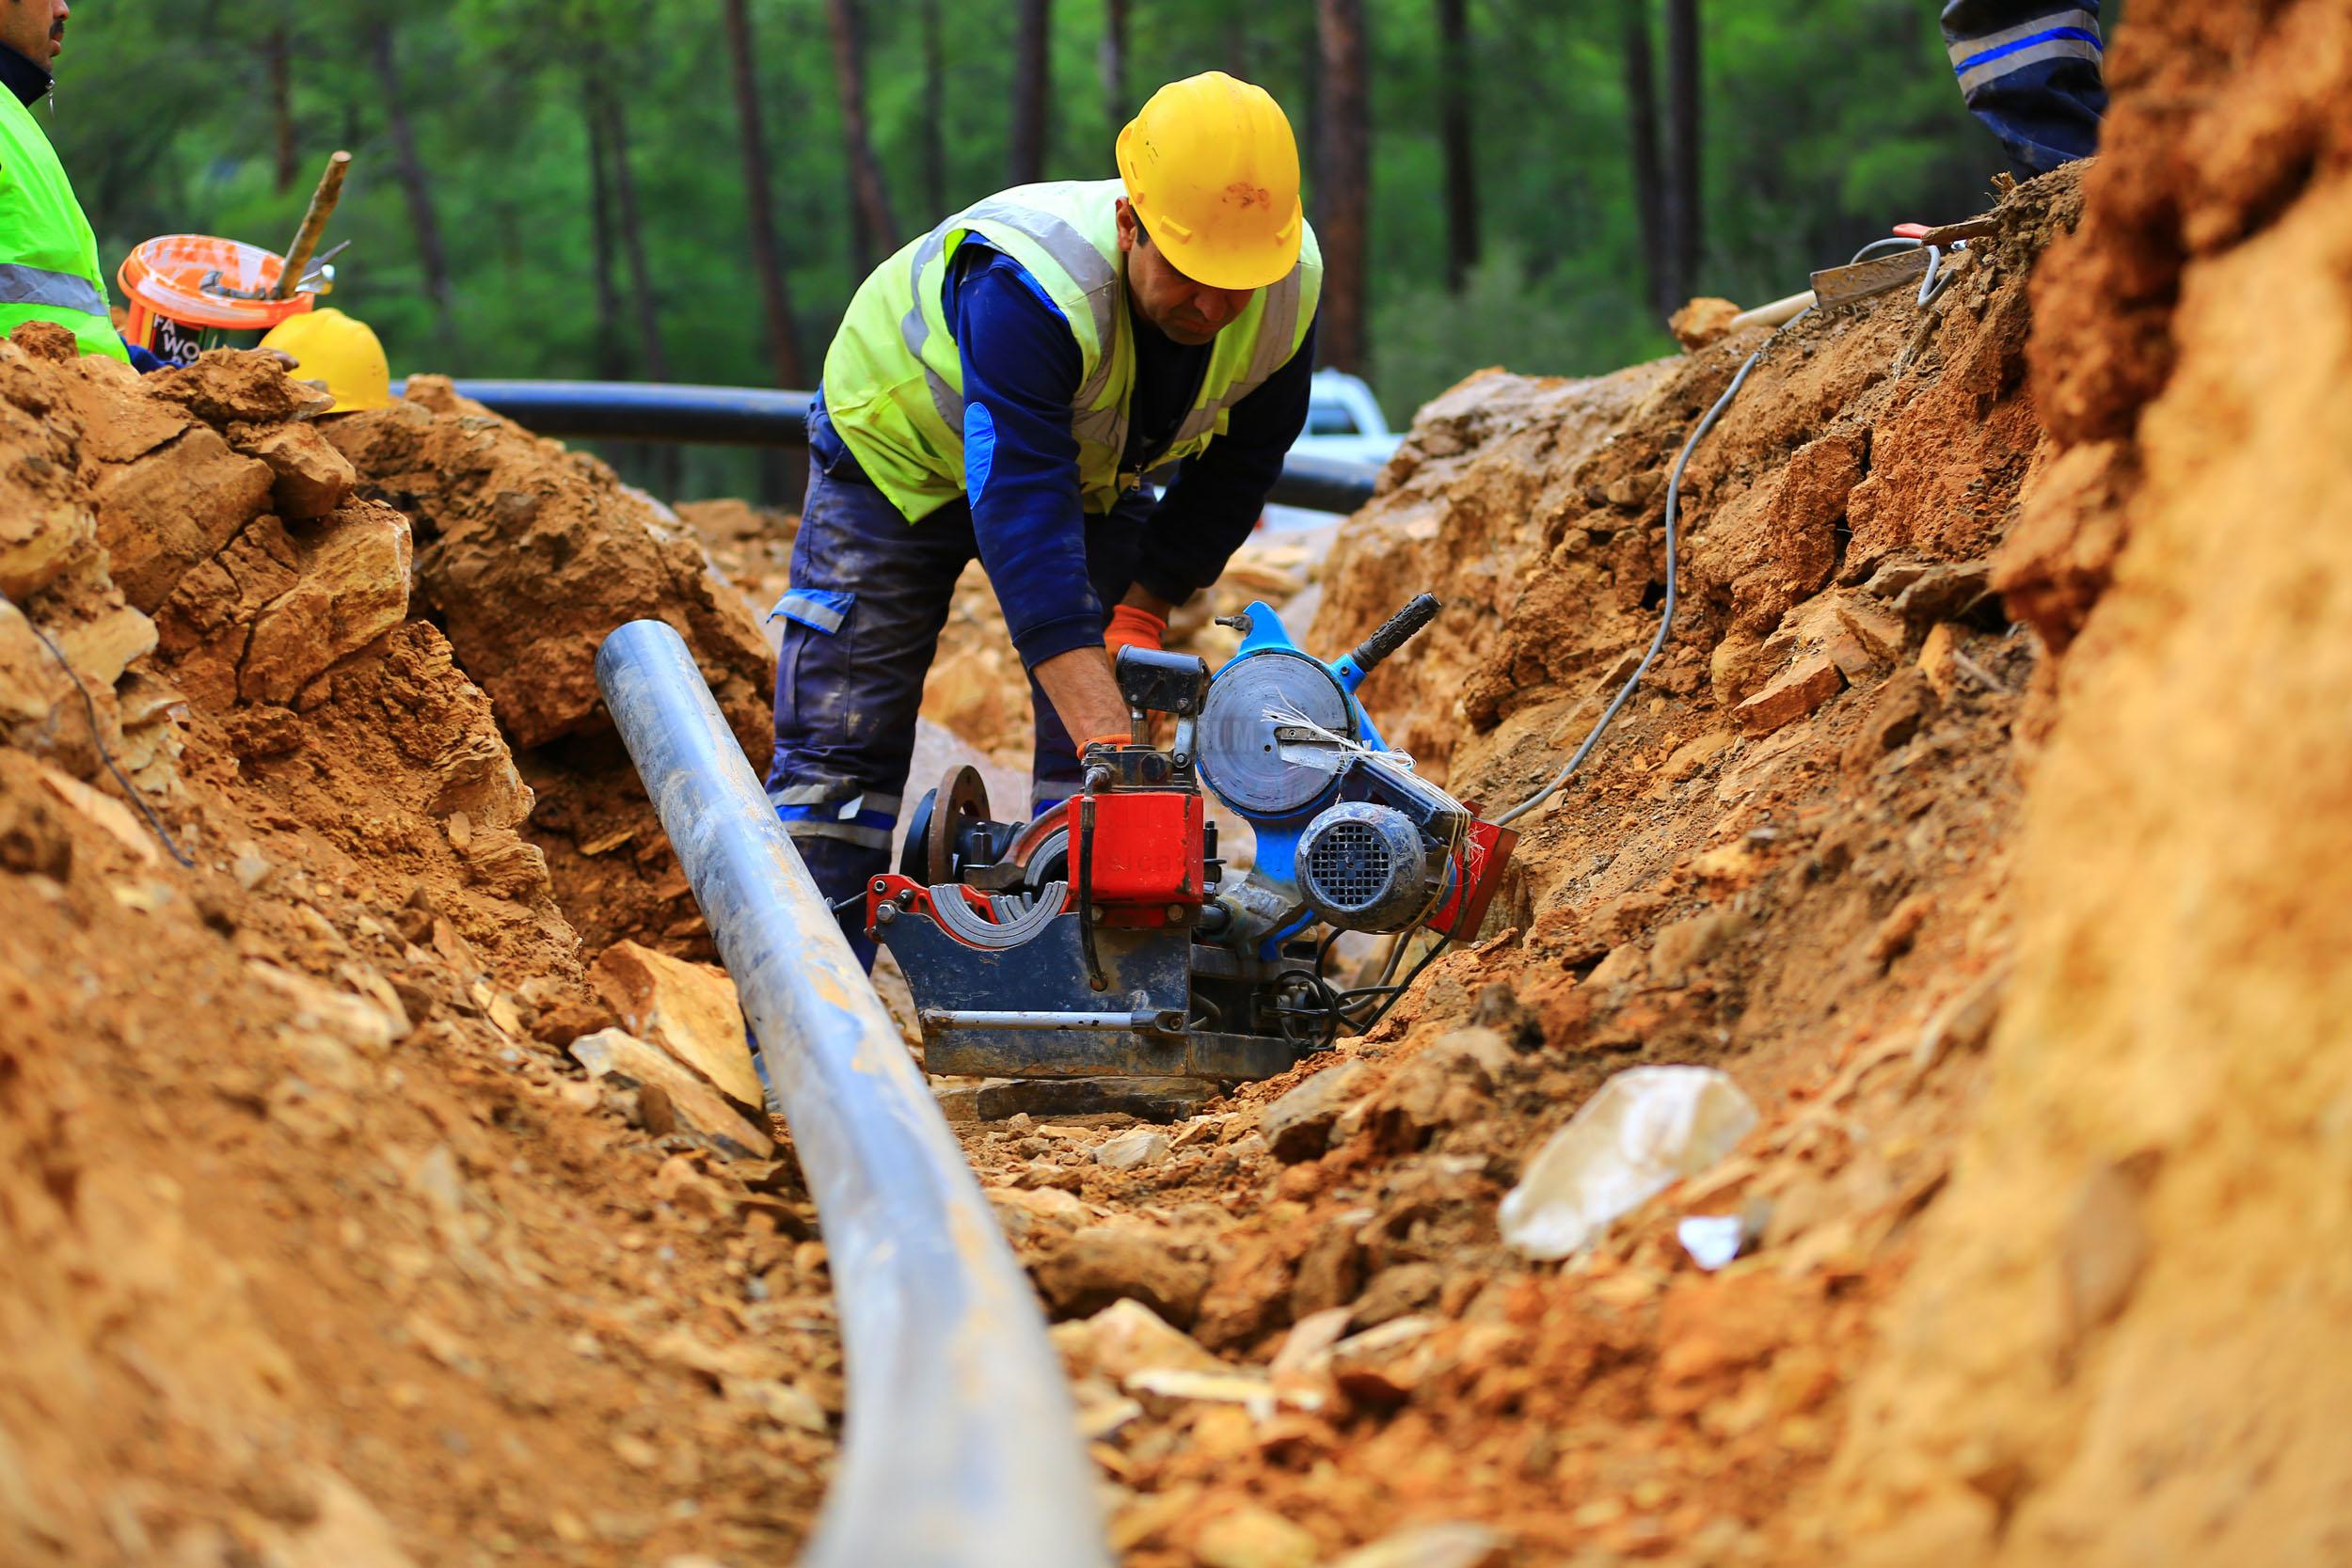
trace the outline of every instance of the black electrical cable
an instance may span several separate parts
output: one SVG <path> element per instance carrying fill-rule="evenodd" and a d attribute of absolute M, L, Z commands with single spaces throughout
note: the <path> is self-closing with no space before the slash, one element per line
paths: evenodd
<path fill-rule="evenodd" d="M 1279 993 L 1293 988 L 1303 991 L 1311 1006 L 1277 1006 L 1271 1009 L 1281 1021 L 1284 1037 L 1295 1043 L 1309 1045 L 1316 1049 L 1327 1048 L 1337 1039 L 1341 1027 L 1349 1022 L 1340 994 L 1319 974 L 1300 966 L 1279 972 L 1274 980 Z M 1311 1020 L 1309 1024 L 1295 1028 L 1289 1020 Z"/>
<path fill-rule="evenodd" d="M 1386 996 L 1371 1018 L 1354 1025 L 1358 1033 L 1367 1032 L 1380 1022 L 1431 963 L 1452 944 L 1452 938 L 1440 938 L 1400 981 L 1394 984 L 1357 990 L 1342 993 L 1343 1006 L 1351 1008 L 1376 996 Z"/>
<path fill-rule="evenodd" d="M 65 673 L 85 704 L 93 744 L 103 766 L 132 804 L 136 807 L 175 862 L 184 868 L 195 869 L 195 862 L 181 850 L 152 808 L 130 783 L 103 741 L 99 713 L 89 691 L 60 649 L 48 634 L 5 594 L 0 594 L 0 602 L 18 609 L 28 626 Z"/>
<path fill-rule="evenodd" d="M 1327 960 L 1342 932 L 1335 927 L 1317 948 L 1313 965 L 1314 973 L 1319 979 L 1324 978 Z"/>

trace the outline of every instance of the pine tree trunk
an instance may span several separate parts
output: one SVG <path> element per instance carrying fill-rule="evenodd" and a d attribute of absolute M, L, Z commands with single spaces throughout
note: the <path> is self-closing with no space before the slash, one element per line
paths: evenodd
<path fill-rule="evenodd" d="M 1436 0 L 1440 47 L 1439 110 L 1447 220 L 1447 277 L 1450 291 L 1459 293 L 1481 254 L 1472 104 L 1473 85 L 1467 0 Z"/>
<path fill-rule="evenodd" d="M 1667 58 L 1666 193 L 1664 221 L 1668 286 L 1663 306 L 1670 311 L 1680 307 L 1694 292 L 1702 245 L 1703 211 L 1701 186 L 1701 82 L 1698 0 L 1666 0 L 1665 47 Z"/>
<path fill-rule="evenodd" d="M 628 378 L 629 367 L 626 345 L 620 334 L 621 306 L 613 266 L 618 245 L 612 214 L 610 150 L 606 142 L 604 119 L 598 102 L 600 86 L 593 71 L 582 71 L 582 118 L 586 130 L 590 166 L 592 268 L 596 304 L 596 362 L 598 376 L 607 380 Z"/>
<path fill-rule="evenodd" d="M 1129 0 L 1105 0 L 1105 23 L 1098 56 L 1098 62 L 1109 136 L 1116 137 L 1130 117 L 1126 89 L 1126 59 L 1129 26 Z"/>
<path fill-rule="evenodd" d="M 855 270 L 863 275 L 896 245 L 898 233 L 890 207 L 879 163 L 873 150 L 866 116 L 861 20 L 856 0 L 826 0 L 850 185 Z"/>
<path fill-rule="evenodd" d="M 456 345 L 450 272 L 439 231 L 431 183 L 419 154 L 406 109 L 406 96 L 400 78 L 390 23 L 379 20 L 370 29 L 370 47 L 391 140 L 396 172 L 407 201 L 427 297 L 433 304 L 441 354 L 453 353 Z"/>
<path fill-rule="evenodd" d="M 1019 0 L 1014 55 L 1012 119 L 1009 164 L 1009 183 L 1017 185 L 1043 181 L 1050 123 L 1050 50 L 1051 29 L 1050 0 Z"/>
<path fill-rule="evenodd" d="M 610 150 L 621 252 L 628 266 L 643 364 L 646 378 L 660 383 L 671 380 L 671 371 L 660 331 L 658 294 L 649 264 L 630 160 L 625 106 L 620 93 L 600 90 L 596 101 L 606 118 L 606 137 Z"/>
<path fill-rule="evenodd" d="M 1364 0 L 1316 0 L 1323 89 L 1317 165 L 1317 230 L 1326 269 L 1317 327 L 1321 356 L 1326 364 L 1360 375 L 1368 360 L 1367 325 L 1370 169 L 1370 111 Z"/>
<path fill-rule="evenodd" d="M 946 89 L 943 27 L 937 0 L 921 0 L 920 24 L 923 86 L 923 107 L 920 119 L 920 139 L 927 214 L 934 220 L 949 212 L 947 194 L 948 183 L 944 127 Z"/>
<path fill-rule="evenodd" d="M 757 78 L 755 48 L 748 12 L 748 0 L 723 0 L 739 118 L 747 204 L 747 225 L 753 268 L 760 288 L 772 373 L 777 387 L 790 388 L 805 385 L 804 371 L 793 322 L 788 285 L 777 242 L 771 179 Z"/>
<path fill-rule="evenodd" d="M 1319 16 L 1309 15 L 1306 25 L 1297 27 L 1295 34 L 1285 35 L 1286 41 L 1296 43 L 1298 51 L 1297 67 L 1302 86 L 1303 124 L 1295 128 L 1311 180 L 1313 176 L 1313 160 L 1320 157 L 1324 98 Z"/>
<path fill-rule="evenodd" d="M 265 48 L 275 130 L 275 189 L 281 196 L 293 189 L 299 175 L 296 129 L 292 105 L 291 45 L 286 32 L 281 28 L 271 33 Z"/>
<path fill-rule="evenodd" d="M 1651 39 L 1648 0 L 1620 0 L 1623 33 L 1624 72 L 1631 176 L 1640 233 L 1645 297 L 1656 319 L 1662 320 L 1681 302 L 1667 305 L 1668 285 L 1663 220 L 1663 193 L 1654 60 Z"/>

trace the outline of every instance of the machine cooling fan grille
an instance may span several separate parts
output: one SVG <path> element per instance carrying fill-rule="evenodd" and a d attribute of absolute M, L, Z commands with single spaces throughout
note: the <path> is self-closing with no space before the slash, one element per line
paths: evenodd
<path fill-rule="evenodd" d="M 1356 821 L 1335 822 L 1318 836 L 1309 850 L 1308 878 L 1319 900 L 1335 909 L 1353 911 L 1367 909 L 1390 893 L 1392 874 L 1390 850 L 1380 832 L 1370 823 Z"/>

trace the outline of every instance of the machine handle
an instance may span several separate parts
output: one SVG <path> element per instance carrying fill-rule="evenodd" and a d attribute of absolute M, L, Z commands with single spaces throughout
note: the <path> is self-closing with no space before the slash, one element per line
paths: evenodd
<path fill-rule="evenodd" d="M 1434 619 L 1442 608 L 1441 603 L 1433 594 L 1424 592 L 1417 595 L 1369 636 L 1347 657 L 1359 675 L 1365 675 L 1402 646 Z"/>

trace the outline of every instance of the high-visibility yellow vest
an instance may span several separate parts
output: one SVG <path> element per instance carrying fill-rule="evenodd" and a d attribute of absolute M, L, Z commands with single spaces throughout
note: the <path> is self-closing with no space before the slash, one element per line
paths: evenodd
<path fill-rule="evenodd" d="M 84 352 L 128 356 L 110 316 L 93 233 L 54 149 L 27 108 L 10 92 L 0 87 L 0 336 L 29 319 L 54 322 L 72 329 Z"/>
<path fill-rule="evenodd" d="M 1136 351 L 1113 200 L 1124 193 L 1120 181 L 1046 182 L 1007 190 L 954 215 L 884 261 L 860 288 L 829 350 L 823 371 L 824 406 L 835 429 L 872 482 L 913 521 L 964 493 L 963 396 L 961 359 L 941 300 L 954 252 L 967 236 L 977 236 L 1020 263 L 1059 308 L 1082 355 L 1081 381 L 1073 406 L 1084 508 L 1104 515 L 1141 476 L 1121 469 Z M 1228 427 L 1231 408 L 1292 358 L 1311 325 L 1323 277 L 1319 249 L 1309 229 L 1297 265 L 1281 281 L 1256 292 L 1246 309 L 1212 340 L 1210 362 L 1192 407 L 1166 453 L 1144 454 L 1156 464 L 1197 454 Z"/>

